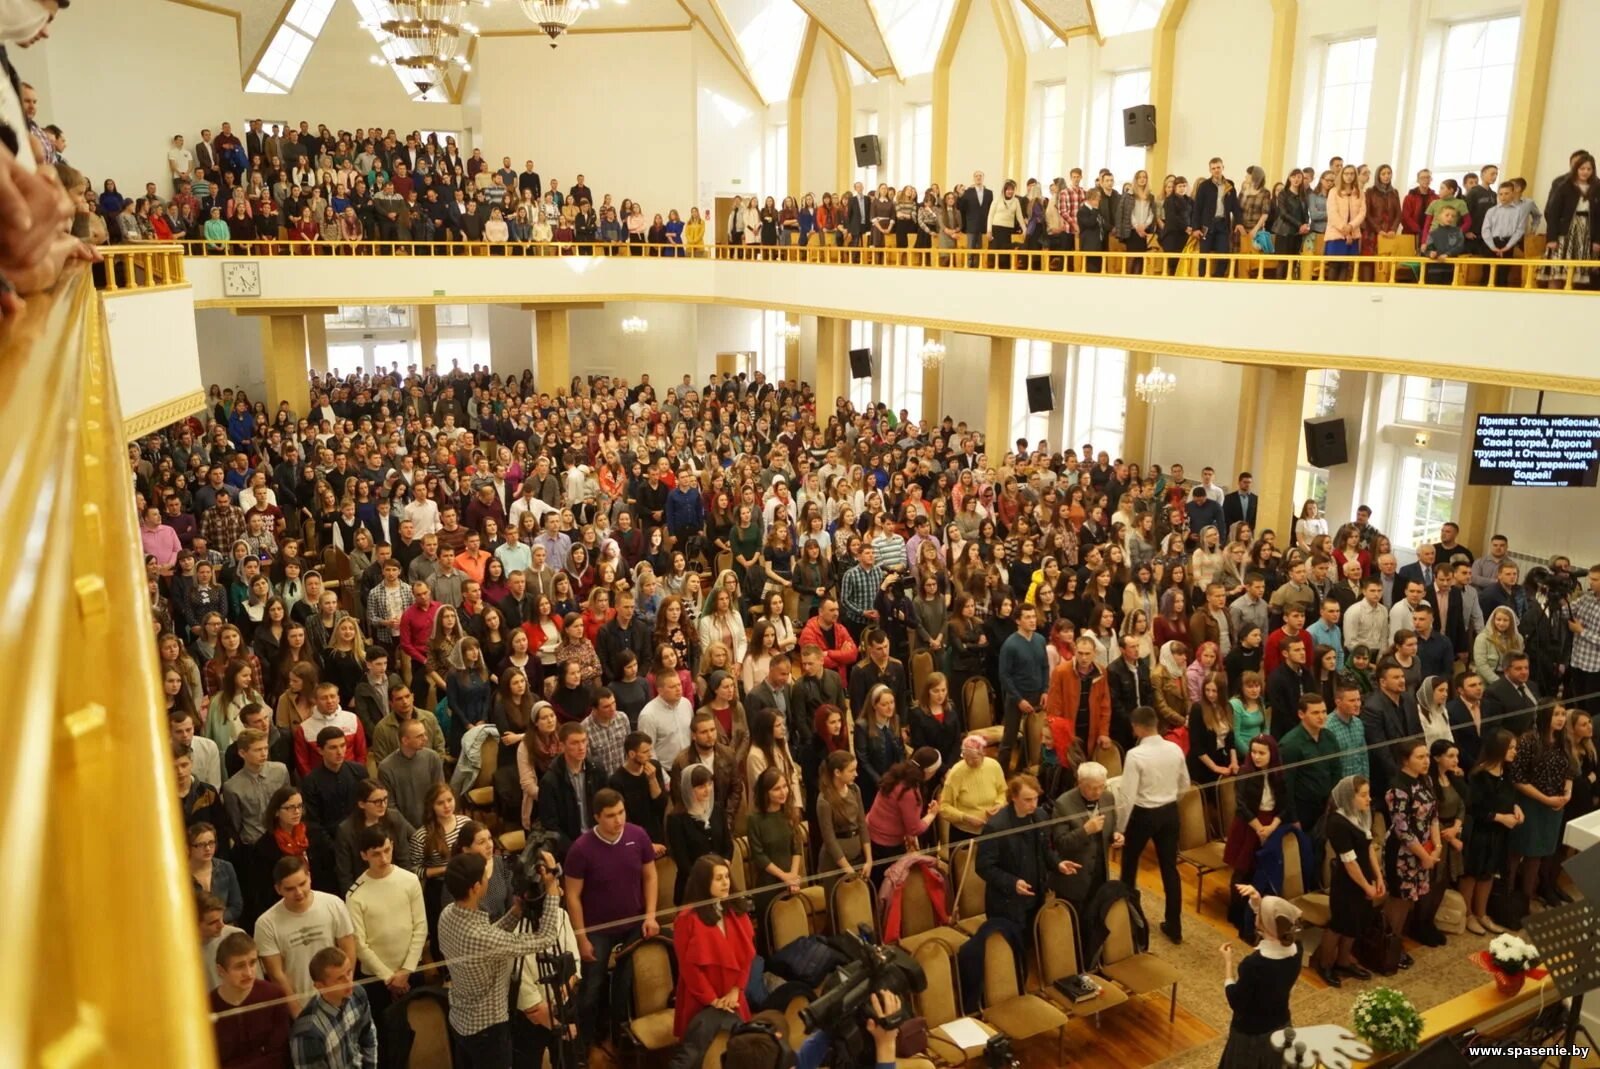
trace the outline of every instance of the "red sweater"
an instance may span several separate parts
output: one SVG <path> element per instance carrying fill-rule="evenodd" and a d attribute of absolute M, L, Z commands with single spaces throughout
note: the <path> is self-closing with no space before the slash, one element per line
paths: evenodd
<path fill-rule="evenodd" d="M 224 1069 L 286 1069 L 290 1066 L 289 1039 L 292 1022 L 287 1005 L 279 1004 L 219 1018 L 213 1024 L 218 1052 L 219 1065 Z M 256 980 L 240 1008 L 276 1001 L 284 996 L 282 989 L 269 981 Z M 214 1014 L 234 1009 L 213 990 L 209 994 L 210 1009 Z"/>
<path fill-rule="evenodd" d="M 837 622 L 834 626 L 831 646 L 824 638 L 820 617 L 813 616 L 802 629 L 798 642 L 801 649 L 808 645 L 815 645 L 822 649 L 825 667 L 838 671 L 842 680 L 847 668 L 855 663 L 859 655 L 857 645 L 843 626 Z"/>
<path fill-rule="evenodd" d="M 739 990 L 738 1014 L 742 1020 L 749 1020 L 750 1012 L 744 991 L 755 955 L 752 924 L 747 915 L 724 912 L 722 927 L 705 924 L 694 910 L 678 915 L 675 925 L 675 947 L 679 966 L 674 1031 L 681 1039 L 694 1016 L 733 989 Z"/>

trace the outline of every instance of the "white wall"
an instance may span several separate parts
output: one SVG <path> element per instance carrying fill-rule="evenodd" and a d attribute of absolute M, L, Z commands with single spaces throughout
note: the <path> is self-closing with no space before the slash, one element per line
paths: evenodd
<path fill-rule="evenodd" d="M 106 321 L 121 410 L 125 418 L 147 411 L 179 397 L 202 389 L 202 377 L 192 310 L 192 296 L 186 288 L 148 292 L 131 292 L 103 299 Z"/>
<path fill-rule="evenodd" d="M 990 339 L 986 336 L 945 332 L 946 360 L 942 375 L 943 410 L 938 417 L 948 414 L 957 422 L 966 421 L 971 428 L 978 429 L 983 427 L 988 392 L 998 386 L 991 383 L 989 373 Z M 1005 440 L 1006 434 L 1001 434 L 998 440 Z"/>
<path fill-rule="evenodd" d="M 1197 477 L 1201 468 L 1209 464 L 1219 472 L 1219 479 L 1227 479 L 1232 465 L 1237 437 L 1242 368 L 1238 365 L 1158 354 L 1155 359 L 1162 369 L 1177 376 L 1179 385 L 1176 395 L 1152 407 L 1149 418 L 1150 438 L 1147 451 L 1134 443 L 1124 443 L 1124 453 L 1167 465 L 1177 461 Z M 1130 397 L 1129 405 L 1143 403 Z"/>
<path fill-rule="evenodd" d="M 236 316 L 224 309 L 201 309 L 194 313 L 196 327 L 200 376 L 207 389 L 213 384 L 238 389 L 242 387 L 253 397 L 265 397 L 265 375 L 260 318 L 253 316 Z"/>
<path fill-rule="evenodd" d="M 1000 174 L 1004 167 L 1004 114 L 1007 91 L 1004 50 L 989 0 L 973 0 L 950 67 L 950 108 L 947 153 L 949 184 L 969 183 L 973 170 L 986 171 L 986 184 L 998 193 L 1007 177 L 1023 182 L 1026 176 Z M 880 115 L 880 131 L 899 129 L 885 125 Z"/>
<path fill-rule="evenodd" d="M 690 36 L 691 47 L 686 50 L 693 60 L 693 78 L 689 88 L 694 127 L 683 142 L 692 149 L 699 176 L 684 188 L 683 197 L 695 196 L 703 214 L 712 219 L 710 211 L 716 196 L 736 194 L 749 195 L 760 192 L 761 158 L 766 107 L 722 55 L 703 28 L 697 28 Z M 646 88 L 659 74 L 647 67 L 639 72 L 646 77 Z"/>
<path fill-rule="evenodd" d="M 802 189 L 817 193 L 819 200 L 821 191 L 836 191 L 839 138 L 837 111 L 838 96 L 826 52 L 833 46 L 829 39 L 819 36 L 806 77 L 802 110 L 802 156 L 801 167 Z"/>
<path fill-rule="evenodd" d="M 490 365 L 494 371 L 502 375 L 519 374 L 524 370 L 534 367 L 534 313 L 516 306 L 502 305 L 487 305 L 485 309 L 485 326 L 489 342 Z"/>
<path fill-rule="evenodd" d="M 1538 556 L 1567 554 L 1580 571 L 1600 561 L 1600 530 L 1593 521 L 1600 512 L 1600 488 L 1562 489 L 1501 488 L 1494 491 L 1496 505 L 1491 528 L 1507 536 L 1513 551 Z M 1547 392 L 1544 397 L 1543 412 L 1552 415 L 1600 415 L 1600 398 Z M 1514 390 L 1507 411 L 1514 413 L 1535 412 L 1539 396 L 1532 391 Z"/>
<path fill-rule="evenodd" d="M 1552 180 L 1566 171 L 1569 154 L 1580 147 L 1596 152 L 1596 127 L 1600 112 L 1593 90 L 1593 49 L 1587 46 L 1600 35 L 1600 4 L 1570 1 L 1561 5 L 1557 23 L 1555 47 L 1550 70 L 1547 108 L 1536 173 L 1527 175 L 1541 201 Z"/>
<path fill-rule="evenodd" d="M 1191 0 L 1177 33 L 1177 40 L 1168 170 L 1193 177 L 1205 174 L 1207 162 L 1214 155 L 1223 157 L 1229 176 L 1239 183 L 1247 166 L 1260 162 L 1265 106 L 1266 67 L 1270 56 L 1272 17 L 1268 0 Z"/>

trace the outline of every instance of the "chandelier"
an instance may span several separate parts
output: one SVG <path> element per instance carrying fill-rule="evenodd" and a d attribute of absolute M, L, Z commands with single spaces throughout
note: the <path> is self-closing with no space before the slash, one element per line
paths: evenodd
<path fill-rule="evenodd" d="M 621 328 L 624 334 L 630 336 L 638 336 L 647 333 L 649 328 L 648 321 L 638 316 L 629 316 L 622 321 Z"/>
<path fill-rule="evenodd" d="M 478 34 L 478 27 L 465 20 L 468 7 L 485 5 L 488 0 L 384 0 L 378 6 L 378 21 L 362 25 L 377 37 L 384 56 L 371 59 L 375 65 L 389 64 L 408 73 L 420 92 L 427 93 L 453 65 L 465 71 L 471 69 L 465 58 L 466 44 Z"/>
<path fill-rule="evenodd" d="M 518 0 L 527 18 L 538 26 L 551 40 L 550 48 L 555 48 L 557 39 L 575 24 L 585 11 L 599 9 L 598 0 Z"/>
<path fill-rule="evenodd" d="M 941 367 L 946 355 L 946 348 L 941 342 L 929 340 L 923 345 L 920 352 L 922 363 L 925 368 L 934 369 Z"/>
<path fill-rule="evenodd" d="M 786 322 L 777 329 L 777 334 L 787 343 L 793 344 L 798 342 L 802 332 L 800 324 Z"/>
<path fill-rule="evenodd" d="M 1177 385 L 1176 375 L 1163 371 L 1159 366 L 1154 366 L 1149 372 L 1139 374 L 1136 379 L 1135 394 L 1140 400 L 1150 404 L 1158 403 L 1174 392 Z"/>

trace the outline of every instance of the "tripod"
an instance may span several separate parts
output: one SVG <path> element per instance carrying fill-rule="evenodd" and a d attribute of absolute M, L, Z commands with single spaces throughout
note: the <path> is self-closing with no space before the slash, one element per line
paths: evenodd
<path fill-rule="evenodd" d="M 553 1061 L 555 1069 L 578 1069 L 583 1060 L 575 1033 L 577 1004 L 569 997 L 568 988 L 577 971 L 576 962 L 570 952 L 554 950 L 539 952 L 536 956 L 539 981 L 545 992 L 556 1044 Z"/>

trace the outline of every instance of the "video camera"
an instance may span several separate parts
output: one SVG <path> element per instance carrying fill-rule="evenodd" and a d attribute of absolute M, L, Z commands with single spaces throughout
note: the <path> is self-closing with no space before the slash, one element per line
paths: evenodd
<path fill-rule="evenodd" d="M 544 859 L 544 853 L 556 854 L 556 835 L 536 828 L 528 834 L 525 847 L 518 859 L 511 867 L 512 875 L 512 887 L 514 896 L 523 903 L 525 913 L 537 917 L 539 913 L 528 908 L 541 902 L 545 895 L 544 878 L 548 872 Z M 555 871 L 559 876 L 560 868 L 557 864 Z"/>
<path fill-rule="evenodd" d="M 827 937 L 828 943 L 850 959 L 825 979 L 818 998 L 800 1011 L 800 1020 L 808 1031 L 823 1031 L 833 1039 L 834 1065 L 871 1064 L 871 1041 L 864 1024 L 870 1019 L 886 1030 L 897 1028 L 913 1016 L 910 995 L 926 990 L 926 976 L 922 967 L 901 948 L 879 945 L 864 924 L 857 935 L 843 934 Z M 872 1013 L 871 994 L 888 990 L 899 996 L 902 1008 L 884 1019 Z"/>

